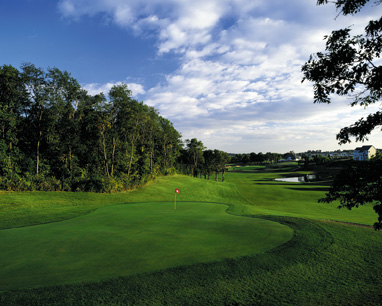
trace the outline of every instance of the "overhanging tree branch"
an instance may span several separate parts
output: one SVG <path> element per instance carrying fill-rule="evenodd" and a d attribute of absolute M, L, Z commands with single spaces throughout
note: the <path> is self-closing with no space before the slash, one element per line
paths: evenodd
<path fill-rule="evenodd" d="M 371 20 L 366 27 L 364 34 L 351 36 L 351 28 L 340 29 L 325 37 L 326 43 L 325 51 L 311 55 L 308 61 L 303 65 L 302 70 L 304 76 L 302 81 L 307 80 L 313 82 L 314 96 L 314 103 L 331 103 L 331 96 L 335 94 L 341 96 L 348 96 L 352 98 L 351 106 L 360 105 L 365 107 L 380 101 L 382 97 L 382 69 L 380 55 L 382 51 L 382 18 L 375 20 Z M 339 207 L 345 207 L 349 209 L 368 203 L 374 203 L 374 210 L 378 215 L 378 221 L 374 225 L 375 229 L 382 229 L 382 157 L 379 156 L 369 162 L 362 164 L 353 164 L 344 169 L 344 172 L 337 177 L 325 198 L 321 202 L 341 201 Z M 382 111 L 377 111 L 347 127 L 342 128 L 336 137 L 340 144 L 350 143 L 352 138 L 363 143 L 375 128 L 382 126 Z M 370 0 L 338 0 L 333 2 L 342 15 L 357 14 Z M 329 0 L 317 0 L 317 5 L 328 4 Z M 374 1 L 375 6 L 381 4 L 382 0 Z"/>

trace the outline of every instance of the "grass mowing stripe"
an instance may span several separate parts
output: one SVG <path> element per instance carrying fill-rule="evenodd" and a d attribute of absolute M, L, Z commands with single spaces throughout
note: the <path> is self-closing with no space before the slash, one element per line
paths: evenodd
<path fill-rule="evenodd" d="M 359 228 L 337 224 L 292 218 L 290 217 L 266 217 L 293 227 L 295 235 L 289 242 L 273 250 L 260 254 L 233 259 L 228 259 L 213 263 L 203 263 L 152 273 L 120 278 L 103 282 L 42 288 L 30 290 L 12 291 L 0 294 L 0 304 L 5 305 L 35 304 L 40 305 L 59 305 L 185 305 L 374 305 L 379 305 L 382 300 L 380 289 L 381 283 L 377 271 L 382 268 L 379 258 L 382 247 L 380 243 L 381 233 Z M 353 246 L 354 239 L 359 242 Z M 366 260 L 370 265 L 363 265 Z"/>
<path fill-rule="evenodd" d="M 63 284 L 79 282 L 96 281 L 122 276 L 155 271 L 172 267 L 219 260 L 264 252 L 288 241 L 294 235 L 291 229 L 278 223 L 264 220 L 234 216 L 226 213 L 227 206 L 221 204 L 178 202 L 177 210 L 173 210 L 173 202 L 163 203 L 147 203 L 111 206 L 101 208 L 87 215 L 65 221 L 37 226 L 12 229 L 0 231 L 0 245 L 8 246 L 0 254 L 0 290 Z M 28 248 L 28 254 L 22 251 Z"/>
<path fill-rule="evenodd" d="M 211 263 L 202 263 L 155 272 L 84 284 L 47 287 L 30 290 L 17 290 L 0 293 L 0 305 L 151 305 L 342 305 L 382 305 L 382 281 L 378 274 L 382 267 L 380 256 L 382 249 L 382 233 L 359 227 L 323 221 L 316 221 L 312 219 L 333 219 L 341 221 L 370 224 L 374 222 L 375 215 L 370 207 L 349 212 L 335 209 L 335 204 L 329 205 L 317 204 L 317 199 L 323 196 L 327 185 L 319 183 L 311 184 L 298 184 L 276 183 L 271 179 L 289 174 L 277 165 L 271 169 L 264 168 L 251 173 L 227 173 L 225 184 L 179 176 L 161 178 L 152 184 L 141 189 L 128 193 L 97 196 L 90 201 L 83 194 L 83 201 L 75 208 L 64 203 L 66 211 L 62 214 L 75 213 L 76 209 L 88 207 L 95 208 L 115 203 L 142 202 L 148 199 L 162 201 L 169 197 L 173 198 L 173 190 L 180 187 L 183 200 L 192 200 L 198 198 L 211 202 L 224 202 L 235 204 L 229 208 L 231 213 L 251 215 L 258 214 L 269 215 L 262 217 L 286 224 L 294 229 L 295 233 L 293 239 L 277 248 L 264 253 Z M 54 193 L 45 206 L 29 212 L 38 214 L 46 210 L 51 211 L 50 220 L 57 221 L 54 206 Z M 29 216 L 30 220 L 17 217 L 9 222 L 10 227 L 36 220 L 35 216 Z M 2 216 L 8 217 L 0 197 L 0 227 L 3 225 Z M 285 215 L 309 217 L 309 220 L 286 217 Z M 13 208 L 5 203 L 6 210 Z"/>
<path fill-rule="evenodd" d="M 242 196 L 246 198 L 250 204 L 248 205 L 235 205 L 232 212 L 240 215 L 245 214 L 253 214 L 293 216 L 303 218 L 337 220 L 335 221 L 350 222 L 371 225 L 376 221 L 376 215 L 371 205 L 365 205 L 353 210 L 337 209 L 338 203 L 333 203 L 329 204 L 323 203 L 317 203 L 318 199 L 323 197 L 329 187 L 320 182 L 312 183 L 296 183 L 276 182 L 272 179 L 286 174 L 285 173 L 273 172 L 265 172 L 257 173 L 226 173 L 226 180 L 236 185 Z"/>

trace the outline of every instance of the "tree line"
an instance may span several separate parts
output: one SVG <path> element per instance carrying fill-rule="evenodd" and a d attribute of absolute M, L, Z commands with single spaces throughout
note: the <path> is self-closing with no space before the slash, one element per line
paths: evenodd
<path fill-rule="evenodd" d="M 160 116 L 156 109 L 132 98 L 132 93 L 125 83 L 113 86 L 106 97 L 103 93 L 91 95 L 66 71 L 62 71 L 57 68 L 42 69 L 30 63 L 23 63 L 20 70 L 9 65 L 0 66 L 0 188 L 7 190 L 53 190 L 106 192 L 131 189 L 146 183 L 160 175 L 182 173 L 196 176 L 202 172 L 206 175 L 222 172 L 228 159 L 228 154 L 218 150 L 206 150 L 201 141 L 196 139 L 186 140 L 186 147 L 182 141 L 181 135 L 169 120 Z"/>
<path fill-rule="evenodd" d="M 228 153 L 216 149 L 214 150 L 206 149 L 201 141 L 200 141 L 195 138 L 191 139 L 186 139 L 186 147 L 181 156 L 181 163 L 183 166 L 183 172 L 191 175 L 195 177 L 203 177 L 209 180 L 211 175 L 214 174 L 215 176 L 215 180 L 218 181 L 218 176 L 221 172 L 221 181 L 224 182 L 224 176 L 226 169 L 227 163 L 231 162 L 231 159 Z"/>
<path fill-rule="evenodd" d="M 245 153 L 233 154 L 231 158 L 232 162 L 235 163 L 253 163 L 257 164 L 268 163 L 276 163 L 281 159 L 283 155 L 278 153 L 274 153 L 268 152 L 264 154 L 264 153 L 260 152 L 258 153 L 252 152 L 250 153 Z"/>

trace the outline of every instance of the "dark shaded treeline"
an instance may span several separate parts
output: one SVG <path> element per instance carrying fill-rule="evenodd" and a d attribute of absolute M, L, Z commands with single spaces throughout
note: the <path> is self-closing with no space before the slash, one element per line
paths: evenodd
<path fill-rule="evenodd" d="M 115 85 L 108 93 L 108 101 L 103 93 L 93 96 L 88 94 L 69 73 L 55 68 L 41 69 L 29 63 L 23 63 L 20 70 L 8 65 L 0 66 L 0 188 L 8 190 L 50 190 L 110 192 L 120 190 L 128 190 L 145 183 L 160 175 L 179 173 L 196 175 L 206 168 L 198 150 L 205 150 L 201 142 L 195 139 L 187 140 L 185 149 L 180 134 L 170 121 L 160 116 L 157 110 L 132 98 L 131 93 L 126 84 Z M 202 147 L 194 146 L 195 142 L 200 143 Z M 217 166 L 213 166 L 214 171 L 219 171 Z"/>
<path fill-rule="evenodd" d="M 255 152 L 251 152 L 253 153 L 232 154 L 232 155 L 231 159 L 233 163 L 249 163 L 249 162 L 258 164 L 267 163 L 277 163 L 278 161 L 279 160 L 283 158 L 283 155 L 278 153 L 274 153 L 268 152 L 264 154 L 264 153 L 260 152 L 256 154 Z"/>

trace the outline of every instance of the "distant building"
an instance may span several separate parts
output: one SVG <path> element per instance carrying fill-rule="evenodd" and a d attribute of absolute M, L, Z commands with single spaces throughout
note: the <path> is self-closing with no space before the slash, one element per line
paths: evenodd
<path fill-rule="evenodd" d="M 367 146 L 357 147 L 354 151 L 353 159 L 355 160 L 362 161 L 368 160 L 372 157 L 376 155 L 377 151 L 375 147 L 372 145 Z"/>
<path fill-rule="evenodd" d="M 310 150 L 305 153 L 301 153 L 299 154 L 304 154 L 309 156 L 311 158 L 316 156 L 320 156 L 334 158 L 353 158 L 354 155 L 353 150 L 347 150 L 339 151 L 341 150 L 333 151 L 327 151 L 323 152 L 320 150 L 318 150 L 314 151 Z"/>
<path fill-rule="evenodd" d="M 296 155 L 297 154 L 290 153 L 285 154 L 283 155 L 283 159 L 280 161 L 297 161 L 301 160 L 301 157 Z"/>

